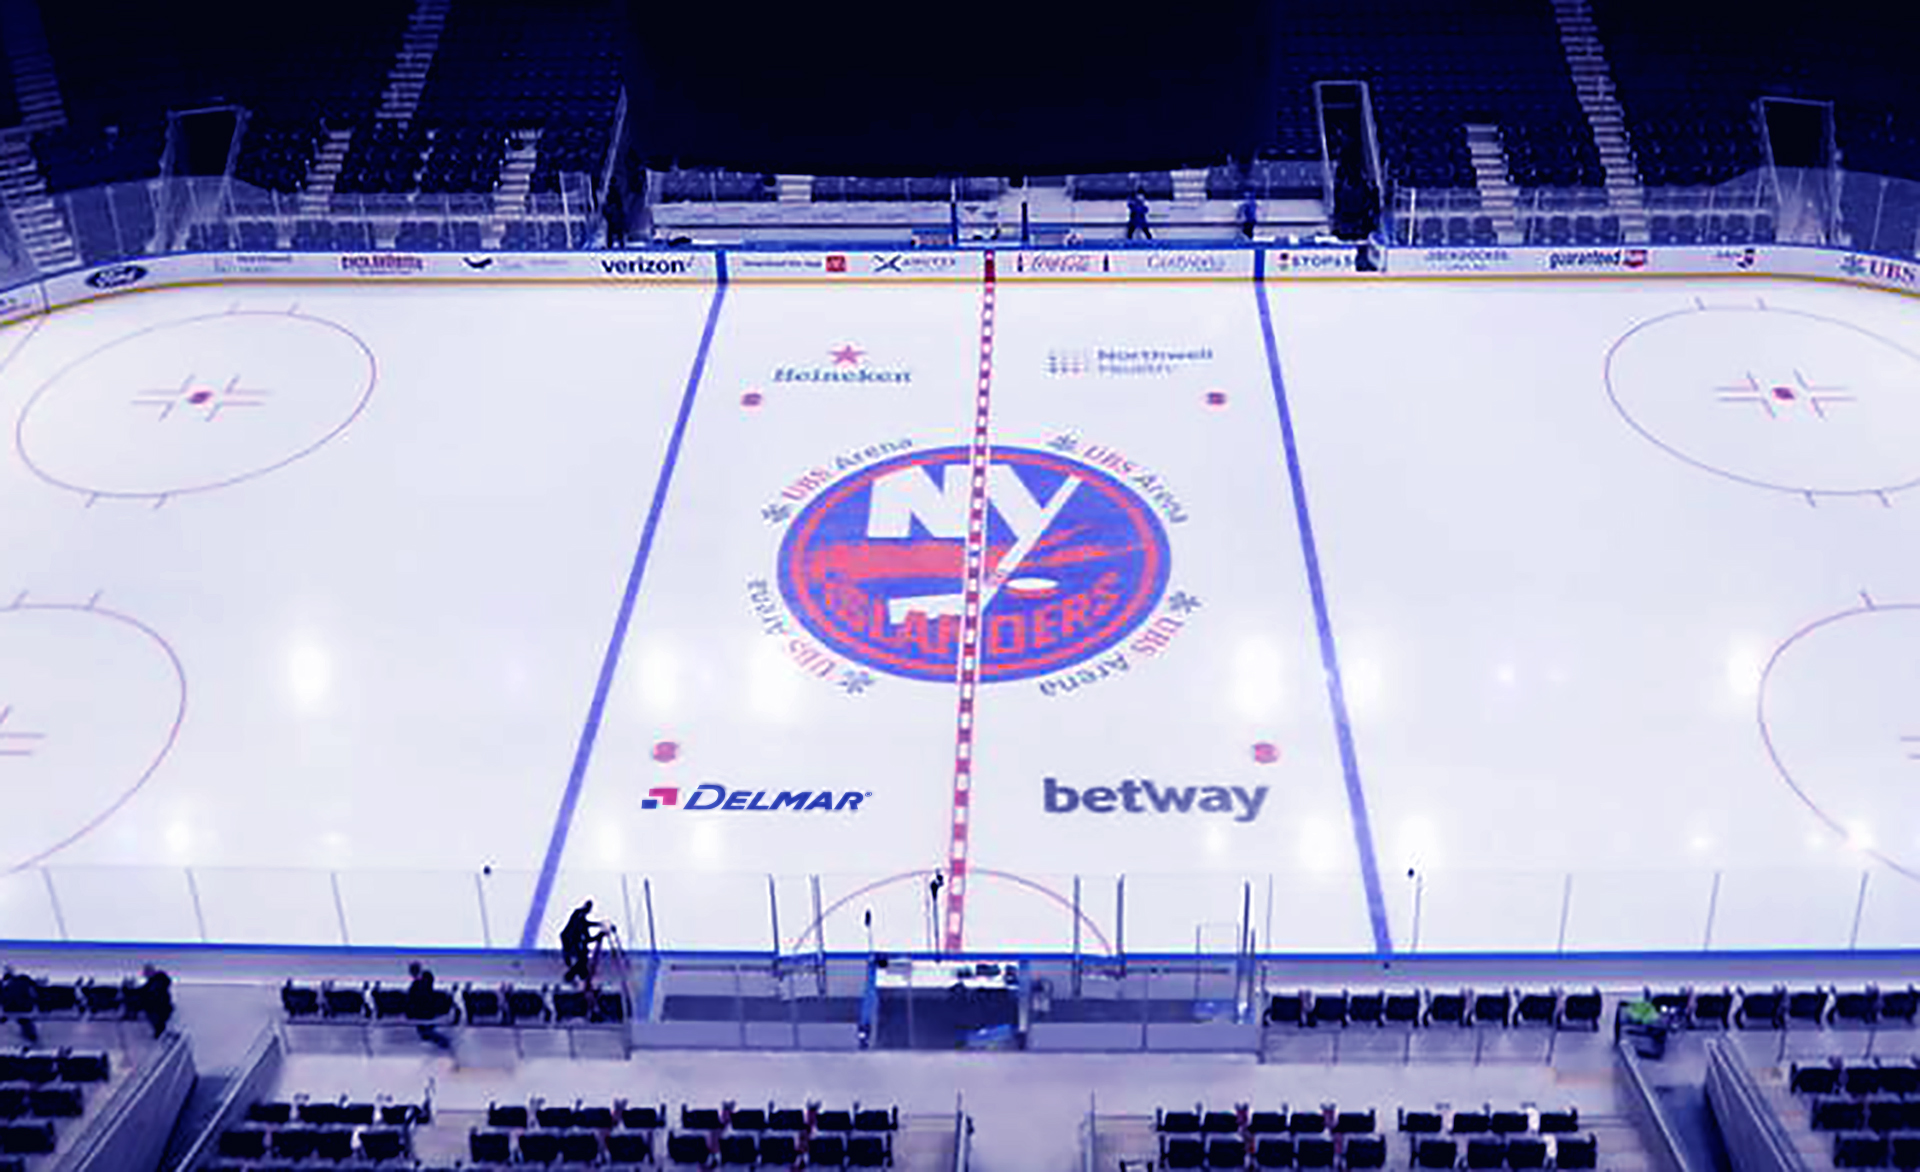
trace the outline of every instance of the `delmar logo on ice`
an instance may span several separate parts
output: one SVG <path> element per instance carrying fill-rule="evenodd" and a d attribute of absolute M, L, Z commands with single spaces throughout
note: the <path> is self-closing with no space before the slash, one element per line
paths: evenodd
<path fill-rule="evenodd" d="M 717 783 L 704 783 L 692 789 L 683 805 L 679 787 L 653 787 L 641 802 L 642 810 L 676 808 L 692 811 L 828 812 L 858 813 L 862 801 L 872 796 L 871 791 L 799 790 L 752 790 L 727 787 Z"/>

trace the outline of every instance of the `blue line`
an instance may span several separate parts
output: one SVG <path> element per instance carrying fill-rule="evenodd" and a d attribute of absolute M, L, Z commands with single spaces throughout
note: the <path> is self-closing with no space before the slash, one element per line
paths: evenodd
<path fill-rule="evenodd" d="M 531 950 L 536 947 L 587 770 L 672 480 L 727 289 L 727 271 L 724 254 L 716 254 L 718 279 L 640 539 L 619 608 L 520 939 L 520 949 Z"/>
<path fill-rule="evenodd" d="M 1389 957 L 1393 949 L 1379 870 L 1342 679 L 1317 546 L 1308 507 L 1302 467 L 1282 373 L 1265 282 L 1266 249 L 1257 251 L 1254 282 L 1272 385 L 1281 428 L 1292 495 L 1343 772 L 1376 952 Z"/>

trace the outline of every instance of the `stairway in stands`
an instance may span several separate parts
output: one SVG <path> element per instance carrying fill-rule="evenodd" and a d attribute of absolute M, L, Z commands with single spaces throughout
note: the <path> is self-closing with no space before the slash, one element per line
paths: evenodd
<path fill-rule="evenodd" d="M 502 163 L 498 185 L 493 192 L 494 218 L 485 225 L 483 238 L 488 248 L 499 248 L 505 235 L 507 222 L 524 216 L 528 213 L 532 178 L 538 160 L 539 144 L 542 129 L 538 127 L 513 133 Z"/>
<path fill-rule="evenodd" d="M 1552 0 L 1565 56 L 1577 95 L 1592 130 L 1604 174 L 1610 209 L 1620 217 L 1624 238 L 1629 242 L 1646 242 L 1648 234 L 1644 195 L 1625 130 L 1624 112 L 1615 95 L 1614 83 L 1588 0 Z"/>
<path fill-rule="evenodd" d="M 418 108 L 445 25 L 451 0 L 416 0 L 412 13 L 375 116 L 377 120 L 409 124 Z"/>
<path fill-rule="evenodd" d="M 49 195 L 44 178 L 40 172 L 26 133 L 15 131 L 0 136 L 0 199 L 11 213 L 28 253 L 41 272 L 52 272 L 75 267 L 81 262 L 77 245 L 62 214 Z"/>
<path fill-rule="evenodd" d="M 77 245 L 63 216 L 52 200 L 31 148 L 31 132 L 61 128 L 66 122 L 64 104 L 39 12 L 33 0 L 0 0 L 0 42 L 4 44 L 22 127 L 0 139 L 0 197 L 11 211 L 29 254 L 43 272 L 76 266 L 80 261 Z"/>
<path fill-rule="evenodd" d="M 1469 124 L 1464 127 L 1468 150 L 1484 212 L 1491 218 L 1496 236 L 1500 243 L 1509 245 L 1521 243 L 1521 236 L 1516 213 L 1517 191 L 1510 178 L 1505 150 L 1497 124 Z"/>

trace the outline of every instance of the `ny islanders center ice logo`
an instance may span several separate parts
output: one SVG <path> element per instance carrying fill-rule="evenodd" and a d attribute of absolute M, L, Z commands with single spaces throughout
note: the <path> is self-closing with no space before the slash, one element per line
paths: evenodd
<path fill-rule="evenodd" d="M 860 469 L 826 486 L 794 517 L 779 551 L 780 591 L 800 624 L 831 651 L 880 672 L 918 680 L 949 681 L 955 679 L 964 614 L 966 559 L 975 495 L 965 447 L 910 452 Z M 995 447 L 982 487 L 984 530 L 980 679 L 984 682 L 1019 680 L 1072 668 L 1122 642 L 1152 614 L 1167 586 L 1170 558 L 1165 530 L 1151 507 L 1133 489 L 1102 470 L 1048 451 Z"/>

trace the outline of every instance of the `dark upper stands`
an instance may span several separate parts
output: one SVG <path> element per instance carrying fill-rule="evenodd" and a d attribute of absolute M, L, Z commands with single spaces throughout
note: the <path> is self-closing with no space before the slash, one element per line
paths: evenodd
<path fill-rule="evenodd" d="M 1752 106 L 1757 96 L 1770 95 L 1835 101 L 1836 139 L 1850 169 L 1920 179 L 1920 102 L 1910 81 L 1910 53 L 1898 37 L 1879 35 L 1886 10 L 1870 0 L 1840 0 L 1833 4 L 1761 12 L 1737 0 L 1705 0 L 1680 6 L 1657 0 L 1593 0 L 1644 181 L 1651 185 L 1715 184 L 1761 164 L 1761 141 Z"/>
<path fill-rule="evenodd" d="M 1314 80 L 1368 81 L 1387 174 L 1399 184 L 1426 187 L 1474 187 L 1464 128 L 1469 122 L 1498 124 L 1508 154 L 1512 177 L 1519 186 L 1598 186 L 1602 180 L 1597 153 L 1566 68 L 1551 7 L 1540 0 L 1496 0 L 1468 5 L 1458 0 L 1305 0 L 1285 6 L 1275 155 L 1285 158 L 1319 158 L 1313 89 Z"/>

